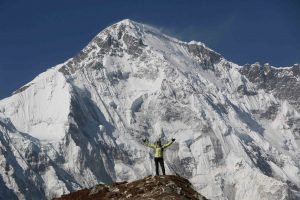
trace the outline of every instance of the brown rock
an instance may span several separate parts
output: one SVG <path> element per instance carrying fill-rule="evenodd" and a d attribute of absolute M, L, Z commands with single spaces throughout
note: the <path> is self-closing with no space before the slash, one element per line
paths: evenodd
<path fill-rule="evenodd" d="M 59 198 L 55 198 L 54 200 L 110 200 L 112 199 L 117 200 L 124 200 L 128 199 L 133 200 L 143 199 L 166 200 L 183 200 L 187 199 L 192 200 L 206 200 L 206 198 L 201 195 L 194 190 L 191 184 L 188 180 L 178 176 L 168 175 L 170 176 L 149 176 L 143 179 L 131 182 L 132 183 L 122 182 L 109 184 L 105 185 L 101 184 L 94 187 L 90 189 L 84 189 L 64 195 Z"/>

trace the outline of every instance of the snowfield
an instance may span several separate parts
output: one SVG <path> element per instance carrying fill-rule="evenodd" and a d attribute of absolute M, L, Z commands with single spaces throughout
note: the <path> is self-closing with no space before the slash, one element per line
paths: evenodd
<path fill-rule="evenodd" d="M 18 90 L 11 96 L 0 101 L 0 199 L 50 199 L 81 188 L 91 187 L 99 183 L 139 179 L 154 173 L 154 165 L 151 150 L 142 145 L 141 139 L 148 138 L 152 143 L 161 138 L 166 142 L 173 136 L 177 141 L 165 152 L 167 173 L 172 174 L 177 173 L 190 180 L 199 193 L 212 200 L 291 200 L 300 198 L 300 97 L 300 73 L 299 65 L 279 69 L 268 65 L 262 66 L 258 64 L 239 66 L 229 61 L 200 42 L 183 42 L 163 34 L 152 27 L 129 20 L 123 20 L 103 30 L 75 57 L 46 71 Z"/>

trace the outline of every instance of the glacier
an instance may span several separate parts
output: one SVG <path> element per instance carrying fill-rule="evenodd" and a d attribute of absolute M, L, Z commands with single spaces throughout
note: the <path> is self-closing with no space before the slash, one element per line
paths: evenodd
<path fill-rule="evenodd" d="M 184 42 L 168 36 L 151 26 L 126 19 L 110 26 L 102 31 L 76 56 L 47 70 L 0 102 L 0 179 L 0 199 L 50 199 L 86 187 L 91 187 L 99 183 L 136 180 L 154 173 L 154 163 L 150 150 L 141 144 L 142 139 L 147 138 L 154 143 L 158 138 L 166 141 L 174 137 L 177 141 L 165 152 L 166 174 L 178 174 L 190 180 L 197 191 L 209 199 L 216 200 L 248 200 L 255 199 L 274 200 L 291 200 L 300 198 L 300 69 L 298 63 L 290 67 L 280 68 L 257 63 L 240 66 L 228 60 L 202 43 L 194 41 Z"/>

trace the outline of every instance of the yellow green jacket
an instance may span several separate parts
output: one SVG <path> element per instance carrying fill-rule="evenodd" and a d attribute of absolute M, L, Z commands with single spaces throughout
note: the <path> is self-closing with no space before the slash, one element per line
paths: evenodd
<path fill-rule="evenodd" d="M 168 143 L 163 145 L 160 147 L 159 145 L 155 144 L 150 144 L 147 140 L 144 144 L 144 145 L 149 147 L 153 149 L 154 149 L 154 157 L 157 158 L 161 158 L 163 157 L 163 153 L 164 149 L 170 146 L 173 142 L 173 141 L 168 142 Z"/>

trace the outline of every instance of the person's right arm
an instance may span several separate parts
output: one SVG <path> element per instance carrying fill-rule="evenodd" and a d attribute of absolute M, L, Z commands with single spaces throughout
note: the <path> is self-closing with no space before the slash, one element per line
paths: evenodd
<path fill-rule="evenodd" d="M 146 140 L 143 140 L 144 145 L 151 148 L 155 148 L 155 145 L 150 143 L 149 142 L 149 141 L 145 139 Z"/>

